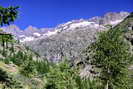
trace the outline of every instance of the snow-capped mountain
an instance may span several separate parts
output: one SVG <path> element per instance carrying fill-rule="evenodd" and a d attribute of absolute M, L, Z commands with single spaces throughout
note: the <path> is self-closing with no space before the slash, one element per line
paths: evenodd
<path fill-rule="evenodd" d="M 97 17 L 97 20 L 94 20 L 94 18 L 88 20 L 84 20 L 84 19 L 70 21 L 66 23 L 58 25 L 54 30 L 46 32 L 43 36 L 40 37 L 35 40 L 27 42 L 26 41 L 26 45 L 30 47 L 30 48 L 38 53 L 43 57 L 51 61 L 55 61 L 54 62 L 64 59 L 62 58 L 65 57 L 68 59 L 75 60 L 73 59 L 78 59 L 78 57 L 83 58 L 82 55 L 80 55 L 83 50 L 90 44 L 96 40 L 96 34 L 101 31 L 103 31 L 109 29 L 107 25 L 111 25 L 114 26 L 116 25 L 125 19 L 129 14 L 130 13 L 125 12 L 122 12 L 118 13 L 110 13 L 102 17 Z"/>
<path fill-rule="evenodd" d="M 43 57 L 47 58 L 49 60 L 54 61 L 58 61 L 62 59 L 62 57 L 66 57 L 69 59 L 76 59 L 75 57 L 81 56 L 80 55 L 81 50 L 82 50 L 90 44 L 95 41 L 96 37 L 96 33 L 105 30 L 107 30 L 109 26 L 110 25 L 114 26 L 123 21 L 129 14 L 128 12 L 122 12 L 118 13 L 110 12 L 101 17 L 98 17 L 98 16 L 88 19 L 84 19 L 74 20 L 61 24 L 54 28 L 39 28 L 31 26 L 28 27 L 24 30 L 18 29 L 20 28 L 14 25 L 11 25 L 7 27 L 3 27 L 4 31 L 11 33 L 18 39 L 25 44 L 38 53 Z"/>
<path fill-rule="evenodd" d="M 32 41 L 33 40 L 42 36 L 49 31 L 52 31 L 54 29 L 50 28 L 42 28 L 40 29 L 32 26 L 28 26 L 26 29 L 22 30 L 17 26 L 15 25 L 9 25 L 11 26 L 3 27 L 2 28 L 5 32 L 10 33 L 14 35 L 16 39 L 20 40 L 20 42 Z"/>
<path fill-rule="evenodd" d="M 106 14 L 102 17 L 95 17 L 88 19 L 73 20 L 63 24 L 61 24 L 54 28 L 39 28 L 32 26 L 28 26 L 26 29 L 22 30 L 18 27 L 15 25 L 11 25 L 7 27 L 3 27 L 4 31 L 12 34 L 15 35 L 16 38 L 20 40 L 20 42 L 25 42 L 34 40 L 48 37 L 54 35 L 55 35 L 63 31 L 68 32 L 66 31 L 70 31 L 80 28 L 86 28 L 88 27 L 94 29 L 92 28 L 102 30 L 106 28 L 105 26 L 108 24 L 113 25 L 113 26 L 121 22 L 125 17 L 129 15 L 129 13 L 127 12 L 123 12 L 117 13 L 111 12 Z"/>

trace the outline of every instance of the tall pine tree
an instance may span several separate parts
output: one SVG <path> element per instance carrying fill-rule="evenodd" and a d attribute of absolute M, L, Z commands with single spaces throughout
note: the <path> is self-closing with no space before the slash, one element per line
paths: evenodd
<path fill-rule="evenodd" d="M 88 50 L 91 50 L 91 52 L 89 52 L 89 56 L 88 57 L 90 63 L 94 66 L 99 69 L 100 73 L 99 77 L 101 80 L 104 87 L 104 89 L 129 89 L 127 85 L 128 73 L 128 65 L 130 64 L 131 60 L 131 54 L 129 50 L 130 48 L 129 44 L 126 41 L 123 36 L 123 31 L 120 29 L 109 29 L 111 30 L 100 33 L 98 40 L 90 46 Z"/>

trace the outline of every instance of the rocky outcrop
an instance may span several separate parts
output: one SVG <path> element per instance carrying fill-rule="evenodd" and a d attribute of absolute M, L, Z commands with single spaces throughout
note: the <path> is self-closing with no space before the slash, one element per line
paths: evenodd
<path fill-rule="evenodd" d="M 101 17 L 95 17 L 91 19 L 87 20 L 82 20 L 84 19 L 79 20 L 75 20 L 68 22 L 64 24 L 62 24 L 56 27 L 52 34 L 52 35 L 47 36 L 43 36 L 36 40 L 29 42 L 26 43 L 26 45 L 30 47 L 30 48 L 34 50 L 38 53 L 45 58 L 46 58 L 50 61 L 56 62 L 61 60 L 65 58 L 73 60 L 76 59 L 81 59 L 81 52 L 90 44 L 95 41 L 97 34 L 97 33 L 108 29 L 106 26 L 107 24 L 115 26 L 116 25 L 122 21 L 130 13 L 125 12 L 121 12 L 119 13 L 107 13 L 105 16 Z M 102 24 L 101 21 L 104 21 Z"/>

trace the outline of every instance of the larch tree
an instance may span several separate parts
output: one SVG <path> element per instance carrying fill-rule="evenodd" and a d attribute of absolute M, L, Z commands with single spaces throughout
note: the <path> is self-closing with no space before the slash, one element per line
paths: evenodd
<path fill-rule="evenodd" d="M 18 15 L 18 9 L 19 7 L 18 6 L 14 7 L 12 6 L 5 8 L 1 6 L 0 7 L 0 25 L 1 27 L 5 25 L 9 25 L 10 23 L 14 22 Z M 8 45 L 7 46 L 8 42 L 6 42 L 8 39 L 12 39 L 12 37 L 10 33 L 7 37 L 7 33 L 6 35 L 3 31 L 0 31 L 1 33 L 1 38 L 3 49 L 3 55 L 5 55 L 5 42 L 6 44 L 7 47 Z"/>
<path fill-rule="evenodd" d="M 96 42 L 95 42 L 90 46 L 86 49 L 91 51 L 89 51 L 89 57 L 88 55 L 87 59 L 90 63 L 92 65 L 100 71 L 99 73 L 99 77 L 102 83 L 104 89 L 129 89 L 128 86 L 127 82 L 128 78 L 128 67 L 132 60 L 131 61 L 131 56 L 130 47 L 128 43 L 124 38 L 122 29 L 113 29 L 113 28 L 111 29 L 103 32 L 99 34 L 99 36 Z"/>

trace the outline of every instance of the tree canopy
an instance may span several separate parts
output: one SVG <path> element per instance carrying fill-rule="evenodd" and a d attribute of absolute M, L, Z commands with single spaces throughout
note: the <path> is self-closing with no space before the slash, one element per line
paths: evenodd
<path fill-rule="evenodd" d="M 20 7 L 16 6 L 16 7 L 11 6 L 7 8 L 5 8 L 1 6 L 0 7 L 0 24 L 1 26 L 5 25 L 9 25 L 11 22 L 14 22 L 18 15 L 18 8 Z"/>
<path fill-rule="evenodd" d="M 99 78 L 101 79 L 103 86 L 104 84 L 104 89 L 127 89 L 128 85 L 127 83 L 128 75 L 128 66 L 131 62 L 131 58 L 130 47 L 128 43 L 124 38 L 123 33 L 124 32 L 120 29 L 111 29 L 111 30 L 100 33 L 98 40 L 89 47 L 91 50 L 90 54 L 88 58 L 92 65 L 95 65 L 95 68 L 99 68 L 100 73 Z"/>

